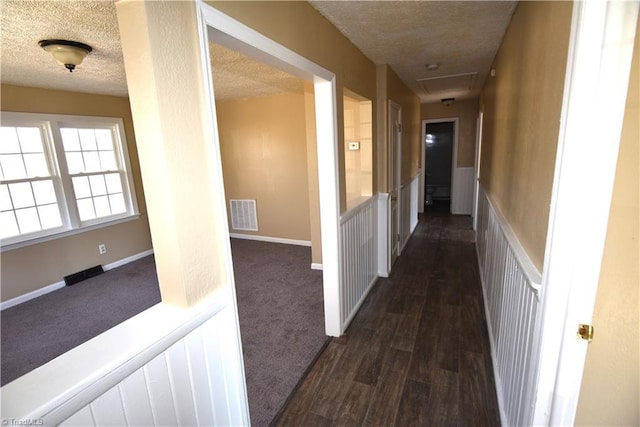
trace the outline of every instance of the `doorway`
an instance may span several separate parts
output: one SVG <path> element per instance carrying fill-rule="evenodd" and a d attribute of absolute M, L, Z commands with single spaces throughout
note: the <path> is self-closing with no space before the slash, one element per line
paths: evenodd
<path fill-rule="evenodd" d="M 427 123 L 425 127 L 424 139 L 425 149 L 425 191 L 424 195 L 425 201 L 425 207 L 432 211 L 447 212 L 451 212 L 452 178 L 452 172 L 453 156 L 455 136 L 455 121 L 443 121 L 437 122 Z"/>

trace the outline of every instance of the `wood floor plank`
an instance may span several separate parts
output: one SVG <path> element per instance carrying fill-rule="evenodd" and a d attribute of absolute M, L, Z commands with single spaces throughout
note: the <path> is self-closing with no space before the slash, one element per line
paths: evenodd
<path fill-rule="evenodd" d="M 334 425 L 348 427 L 362 425 L 367 412 L 370 399 L 374 389 L 372 386 L 355 381 L 350 382 L 342 404 L 338 410 L 334 420 Z"/>
<path fill-rule="evenodd" d="M 430 417 L 428 413 L 428 407 L 427 403 L 429 398 L 429 385 L 427 384 L 410 380 L 407 380 L 404 388 L 400 406 L 396 417 L 395 426 L 402 426 L 417 425 L 424 426 L 428 425 L 427 421 Z"/>
<path fill-rule="evenodd" d="M 327 346 L 287 406 L 276 425 L 285 426 L 295 426 L 299 425 L 299 420 L 304 418 L 313 402 L 316 394 L 320 385 L 324 380 L 328 373 L 332 371 L 336 362 L 344 351 L 345 347 L 332 341 Z"/>
<path fill-rule="evenodd" d="M 460 401 L 460 425 L 471 426 L 475 426 L 500 425 L 499 413 L 490 409 L 497 407 L 497 398 L 494 391 L 493 378 L 487 376 L 485 365 L 485 355 L 474 352 L 463 352 L 461 356 L 460 367 L 459 395 L 463 397 Z"/>
<path fill-rule="evenodd" d="M 485 316 L 470 218 L 443 216 L 421 217 L 417 228 L 389 277 L 378 280 L 344 336 L 333 340 L 326 351 L 332 354 L 326 359 L 320 359 L 284 412 L 280 425 L 337 425 L 354 426 L 423 425 L 494 426 L 500 423 Z"/>
<path fill-rule="evenodd" d="M 379 381 L 372 396 L 364 423 L 364 425 L 392 425 L 395 419 L 404 387 L 404 385 L 411 358 L 410 353 L 392 349 L 388 349 L 382 373 Z"/>

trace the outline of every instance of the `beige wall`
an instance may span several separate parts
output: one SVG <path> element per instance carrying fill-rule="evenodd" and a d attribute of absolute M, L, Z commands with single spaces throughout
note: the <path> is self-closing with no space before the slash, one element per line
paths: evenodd
<path fill-rule="evenodd" d="M 640 210 L 639 206 L 640 190 L 640 176 L 638 171 L 640 163 L 640 21 L 635 40 L 635 46 L 619 153 L 611 208 L 593 321 L 595 333 L 593 342 L 589 344 L 575 425 L 615 425 L 640 426 L 640 306 L 639 302 L 640 264 Z"/>
<path fill-rule="evenodd" d="M 322 264 L 322 246 L 320 216 L 319 193 L 318 165 L 317 154 L 315 115 L 315 99 L 313 83 L 305 82 L 304 87 L 305 117 L 306 135 L 308 184 L 309 204 L 309 213 L 312 259 L 312 263 Z"/>
<path fill-rule="evenodd" d="M 421 120 L 428 120 L 458 117 L 458 138 L 457 167 L 473 167 L 475 162 L 475 151 L 476 129 L 478 110 L 478 99 L 468 99 L 466 100 L 456 100 L 451 106 L 446 106 L 440 102 L 421 105 Z"/>
<path fill-rule="evenodd" d="M 497 76 L 488 78 L 481 95 L 480 107 L 484 112 L 483 140 L 480 176 L 482 185 L 510 224 L 519 240 L 540 272 L 543 264 L 556 153 L 572 12 L 572 2 L 519 2 L 493 64 Z"/>
<path fill-rule="evenodd" d="M 256 199 L 259 232 L 233 230 L 229 221 L 230 232 L 310 241 L 309 202 L 305 101 L 303 93 L 287 93 L 276 95 L 234 100 L 221 100 L 216 102 L 227 207 L 230 199 Z"/>
<path fill-rule="evenodd" d="M 105 265 L 152 248 L 146 213 L 146 210 L 132 121 L 128 98 L 79 93 L 6 85 L 1 85 L 1 110 L 6 111 L 94 116 L 118 117 L 123 119 L 139 209 L 141 213 L 140 219 L 127 222 L 4 252 L 0 256 L 1 264 L 1 300 L 5 301 L 62 280 L 65 276 L 99 264 Z M 107 246 L 106 255 L 99 255 L 97 246 L 100 242 Z"/>
<path fill-rule="evenodd" d="M 344 87 L 371 100 L 376 100 L 376 74 L 375 65 L 357 48 L 318 12 L 306 2 L 258 1 L 235 2 L 223 1 L 207 1 L 210 5 L 277 42 L 336 74 L 336 94 L 342 94 Z M 339 170 L 344 171 L 344 141 L 342 96 L 337 96 Z M 345 176 L 340 173 L 340 201 L 341 211 L 346 210 Z M 377 125 L 374 120 L 374 134 Z"/>
<path fill-rule="evenodd" d="M 399 104 L 402 109 L 402 174 L 401 178 L 402 184 L 409 182 L 413 176 L 417 173 L 421 166 L 421 136 L 420 101 L 417 95 L 408 88 L 391 68 L 387 66 L 387 98 Z"/>

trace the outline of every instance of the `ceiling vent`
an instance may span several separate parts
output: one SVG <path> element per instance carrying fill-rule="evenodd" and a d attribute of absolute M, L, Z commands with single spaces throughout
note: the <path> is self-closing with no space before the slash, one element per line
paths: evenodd
<path fill-rule="evenodd" d="M 436 77 L 419 79 L 417 81 L 421 88 L 428 94 L 433 94 L 445 92 L 462 90 L 463 91 L 472 90 L 476 82 L 478 72 L 473 72 L 471 73 L 467 73 Z"/>

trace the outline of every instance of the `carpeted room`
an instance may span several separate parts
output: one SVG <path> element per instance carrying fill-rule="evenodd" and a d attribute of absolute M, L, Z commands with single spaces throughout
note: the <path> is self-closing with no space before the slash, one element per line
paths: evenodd
<path fill-rule="evenodd" d="M 305 174 L 304 178 L 283 175 L 277 170 L 268 175 L 258 175 L 258 181 L 273 189 L 284 183 L 290 182 L 294 188 L 277 192 L 279 196 L 295 196 L 296 201 L 276 200 L 280 210 L 271 215 L 284 225 L 285 232 L 269 232 L 269 218 L 258 217 L 260 231 L 255 234 L 274 236 L 299 245 L 232 239 L 235 275 L 252 419 L 255 425 L 266 425 L 280 408 L 304 371 L 325 342 L 322 293 L 322 273 L 311 269 L 312 262 L 318 263 L 308 245 L 311 240 L 308 184 L 307 173 L 306 123 L 302 121 L 295 126 L 301 146 L 280 149 L 297 155 L 295 160 L 281 158 L 277 147 L 261 144 L 258 148 L 285 169 Z M 146 257 L 109 271 L 104 274 L 2 311 L 2 385 L 160 301 L 153 257 Z M 3 252 L 3 298 L 14 294 L 4 291 L 16 280 L 45 284 L 59 281 L 63 276 L 97 264 L 112 264 L 119 259 L 143 252 L 151 247 L 146 220 L 140 177 L 135 175 L 141 218 L 119 226 L 116 234 L 111 226 L 87 236 L 75 235 L 62 244 L 51 241 L 36 245 Z M 33 89 L 18 88 L 13 95 L 22 98 L 67 100 L 69 104 L 104 106 L 115 97 L 42 90 L 35 98 Z M 132 162 L 136 153 L 127 98 L 117 98 L 118 108 L 113 111 L 96 111 L 95 115 L 124 115 Z M 297 82 L 297 94 L 274 94 L 271 98 L 293 99 L 297 102 L 289 107 L 298 111 L 306 102 L 302 82 Z M 56 265 L 55 279 L 28 278 L 25 272 L 34 274 L 52 264 Z M 287 121 L 286 129 L 292 124 L 289 116 L 274 108 L 258 108 Z M 97 239 L 106 243 L 107 254 L 99 258 L 93 243 Z M 257 194 L 258 215 L 271 203 Z M 301 223 L 307 234 L 286 234 L 296 228 L 295 223 Z M 240 160 L 246 159 L 247 150 L 235 151 Z M 225 180 L 239 174 L 233 171 L 225 175 Z M 27 328 L 32 328 L 32 338 L 25 337 Z M 44 110 L 61 112 L 45 105 Z M 12 91 L 2 86 L 5 95 Z M 230 196 L 245 199 L 247 195 Z M 226 133 L 221 128 L 221 140 Z M 8 104 L 3 97 L 3 107 Z M 224 114 L 224 106 L 218 112 Z"/>

